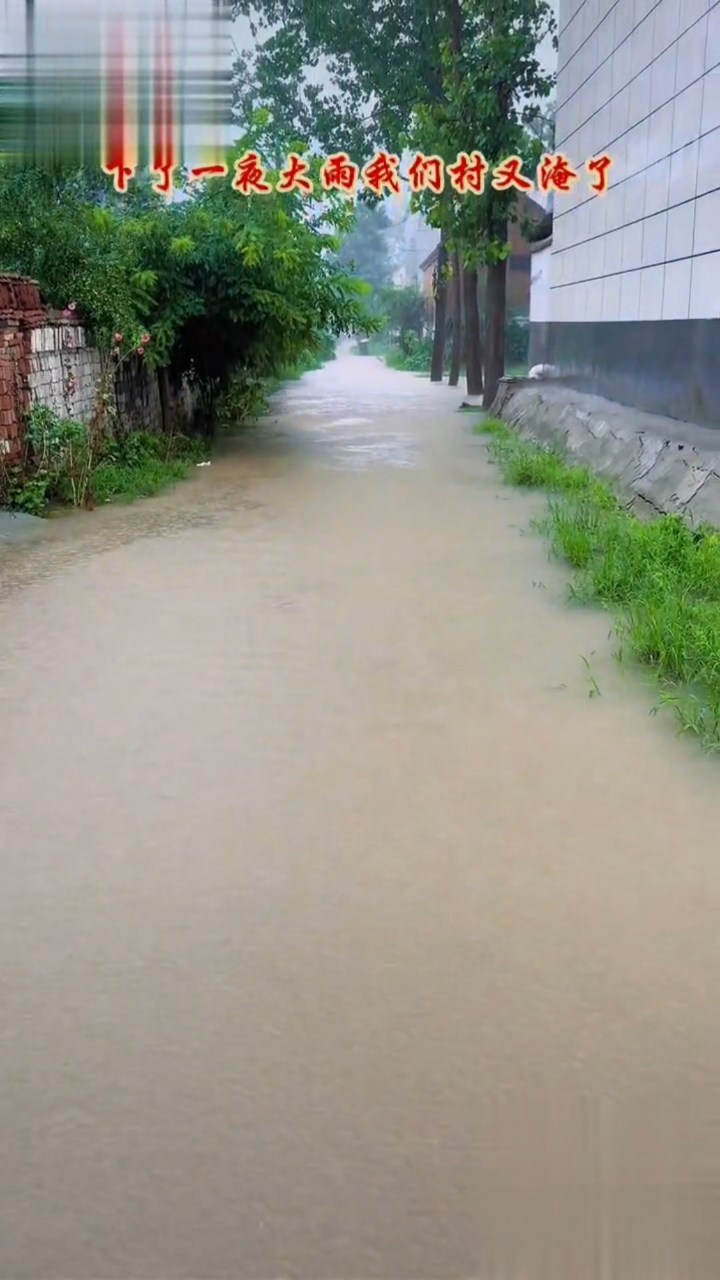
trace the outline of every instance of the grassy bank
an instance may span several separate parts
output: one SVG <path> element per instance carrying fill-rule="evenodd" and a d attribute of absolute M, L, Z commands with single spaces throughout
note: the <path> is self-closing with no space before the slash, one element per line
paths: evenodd
<path fill-rule="evenodd" d="M 207 458 L 209 451 L 207 442 L 183 436 L 166 437 L 143 432 L 130 434 L 126 439 L 125 448 L 102 460 L 93 472 L 90 485 L 93 501 L 97 504 L 112 502 L 131 502 L 139 498 L 151 496 L 187 477 L 189 469 Z"/>
<path fill-rule="evenodd" d="M 720 531 L 708 526 L 692 529 L 678 516 L 666 515 L 646 523 L 629 514 L 607 486 L 584 467 L 571 465 L 557 452 L 522 439 L 498 420 L 485 420 L 474 430 L 491 436 L 490 453 L 507 483 L 546 491 L 549 499 L 546 511 L 533 525 L 549 539 L 552 554 L 575 570 L 569 593 L 573 602 L 598 604 L 614 613 L 620 659 L 629 658 L 653 672 L 661 685 L 658 706 L 671 706 L 683 730 L 696 736 L 708 752 L 720 752 Z"/>
<path fill-rule="evenodd" d="M 127 502 L 154 494 L 183 478 L 193 465 L 207 456 L 207 442 L 179 434 L 171 436 L 146 431 L 93 435 L 85 424 L 60 417 L 45 407 L 35 406 L 30 413 L 26 433 L 24 457 L 15 465 L 0 468 L 0 505 L 36 516 L 43 516 L 63 507 L 86 508 L 110 502 Z"/>

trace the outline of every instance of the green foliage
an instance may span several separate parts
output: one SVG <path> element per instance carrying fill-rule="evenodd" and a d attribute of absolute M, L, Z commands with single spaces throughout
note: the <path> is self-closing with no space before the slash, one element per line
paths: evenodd
<path fill-rule="evenodd" d="M 274 381 L 245 368 L 237 368 L 233 374 L 229 384 L 219 402 L 217 412 L 217 424 L 221 431 L 227 434 L 231 434 L 256 420 L 268 407 L 268 397 L 274 385 Z"/>
<path fill-rule="evenodd" d="M 304 373 L 321 368 L 328 361 L 335 358 L 335 342 L 329 334 L 324 334 L 319 340 L 314 350 L 305 352 L 291 365 L 279 370 L 271 377 L 261 376 L 246 368 L 236 369 L 218 407 L 217 418 L 218 425 L 224 433 L 233 434 L 255 421 L 267 410 L 270 395 L 281 386 L 283 382 L 300 378 Z"/>
<path fill-rule="evenodd" d="M 356 205 L 354 224 L 343 240 L 337 256 L 338 262 L 347 270 L 356 274 L 377 292 L 382 291 L 390 282 L 392 268 L 388 233 L 392 226 L 383 205 L 373 206 L 360 202 Z"/>
<path fill-rule="evenodd" d="M 10 510 L 23 512 L 36 516 L 41 516 L 47 507 L 49 482 L 44 475 L 26 476 L 22 465 L 15 465 L 1 476 L 0 495 Z"/>
<path fill-rule="evenodd" d="M 56 500 L 76 506 L 82 506 L 87 496 L 89 482 L 95 460 L 92 436 L 87 426 L 71 419 L 61 418 L 45 406 L 35 405 L 28 415 L 25 434 L 25 442 L 31 469 L 30 480 L 44 484 L 46 501 Z"/>
<path fill-rule="evenodd" d="M 536 53 L 547 34 L 554 37 L 555 23 L 550 0 L 446 0 L 440 5 L 422 0 L 387 0 L 375 5 L 342 0 L 234 0 L 234 13 L 251 14 L 255 50 L 242 56 L 236 70 L 236 100 L 241 118 L 250 118 L 256 106 L 263 106 L 274 127 L 289 136 L 295 131 L 325 153 L 345 148 L 361 165 L 379 146 L 399 154 L 411 150 L 440 156 L 447 165 L 460 153 L 482 149 L 491 170 L 511 154 L 519 155 L 530 173 L 553 135 L 553 114 L 540 106 L 552 91 L 553 79 L 542 68 Z M 518 219 L 518 191 L 494 191 L 488 174 L 483 195 L 457 195 L 449 185 L 442 195 L 427 191 L 414 195 L 410 206 L 422 212 L 429 224 L 445 233 L 447 250 L 459 251 L 468 269 L 500 263 L 509 255 L 508 222 Z M 503 372 L 501 292 L 495 287 L 487 296 L 489 342 L 486 346 L 486 392 Z M 307 73 L 325 59 L 331 87 L 311 86 Z"/>
<path fill-rule="evenodd" d="M 223 181 L 188 188 L 187 199 L 167 206 L 140 182 L 132 198 L 124 200 L 96 175 L 69 173 L 6 165 L 0 168 L 0 268 L 33 275 L 49 304 L 65 309 L 71 301 L 103 350 L 115 349 L 115 334 L 122 334 L 122 355 L 142 345 L 142 335 L 148 335 L 143 357 L 151 367 L 168 367 L 178 380 L 185 375 L 199 387 L 208 426 L 215 405 L 239 367 L 266 378 L 321 347 L 326 334 L 363 332 L 374 323 L 363 302 L 363 287 L 335 261 L 336 233 L 348 226 L 353 214 L 346 201 L 334 200 L 320 213 L 312 211 L 306 198 L 297 192 L 243 197 Z M 229 170 L 255 138 L 240 140 L 228 155 Z"/>
<path fill-rule="evenodd" d="M 84 424 L 61 418 L 46 407 L 37 405 L 29 413 L 25 436 L 26 455 L 22 463 L 10 469 L 5 478 L 3 496 L 11 509 L 42 515 L 50 505 L 57 504 L 79 507 L 148 495 L 185 475 L 188 467 L 206 456 L 207 451 L 202 441 L 179 434 L 171 436 L 145 431 L 100 435 Z"/>
<path fill-rule="evenodd" d="M 131 502 L 139 498 L 153 495 L 169 485 L 185 478 L 189 463 L 178 459 L 166 459 L 147 457 L 132 466 L 106 461 L 99 463 L 92 475 L 92 492 L 94 503 L 101 504 L 112 502 Z"/>
<path fill-rule="evenodd" d="M 397 331 L 401 346 L 406 332 L 413 331 L 418 335 L 421 333 L 427 317 L 425 297 L 417 287 L 390 287 L 382 289 L 379 299 L 385 318 L 385 328 L 391 331 Z"/>
<path fill-rule="evenodd" d="M 392 348 L 385 356 L 386 364 L 391 368 L 419 373 L 429 373 L 430 367 L 432 344 L 429 339 L 418 341 L 413 335 L 409 335 L 404 349 L 396 347 Z"/>
<path fill-rule="evenodd" d="M 645 523 L 623 508 L 609 487 L 592 475 L 588 468 L 569 465 L 558 452 L 521 439 L 504 424 L 488 419 L 477 428 L 490 436 L 489 449 L 507 482 L 550 491 L 554 495 L 537 527 L 549 536 L 552 552 L 576 569 L 570 596 L 579 603 L 594 602 L 614 611 L 621 653 L 650 668 L 661 681 L 660 705 L 672 708 L 683 730 L 692 733 L 712 752 L 720 752 L 720 532 L 711 526 L 691 527 L 679 515 L 665 515 Z"/>

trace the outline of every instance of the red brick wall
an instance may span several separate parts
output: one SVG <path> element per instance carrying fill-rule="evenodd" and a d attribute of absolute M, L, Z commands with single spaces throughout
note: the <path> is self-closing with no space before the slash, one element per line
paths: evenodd
<path fill-rule="evenodd" d="M 72 397 L 65 386 L 66 367 L 57 355 L 58 343 L 44 343 L 42 333 L 34 344 L 38 349 L 33 353 L 33 331 L 65 323 L 59 313 L 52 313 L 43 305 L 37 284 L 28 278 L 0 274 L 0 465 L 14 462 L 22 455 L 24 418 L 34 398 L 64 416 L 77 413 L 80 418 L 88 409 L 82 398 L 89 378 L 95 383 L 97 361 L 88 358 L 97 354 L 83 344 L 72 349 L 73 360 L 72 371 L 77 383 Z M 116 388 L 118 409 L 126 429 L 134 427 L 163 430 L 158 378 L 137 359 L 124 368 Z M 168 382 L 168 404 L 171 426 L 185 430 L 192 419 L 195 400 L 187 385 L 175 387 Z M 71 350 L 63 348 L 65 357 Z"/>
<path fill-rule="evenodd" d="M 35 327 L 46 322 L 47 314 L 36 283 L 26 278 L 0 275 L 0 456 L 6 462 L 15 460 L 21 452 L 22 415 L 30 406 L 29 376 L 31 353 L 31 331 Z"/>

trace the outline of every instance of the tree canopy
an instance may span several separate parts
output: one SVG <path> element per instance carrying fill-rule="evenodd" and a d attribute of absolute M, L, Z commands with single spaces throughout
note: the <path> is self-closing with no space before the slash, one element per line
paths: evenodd
<path fill-rule="evenodd" d="M 382 204 L 372 205 L 358 201 L 354 223 L 342 242 L 338 254 L 338 261 L 346 270 L 351 271 L 377 291 L 390 283 L 392 272 L 391 250 L 389 239 L 392 225 Z"/>
<path fill-rule="evenodd" d="M 299 191 L 243 196 L 225 179 L 185 188 L 185 198 L 169 205 L 140 182 L 129 196 L 118 196 L 104 173 L 6 166 L 0 168 L 0 268 L 32 275 L 49 304 L 62 309 L 72 301 L 98 343 L 107 347 L 120 332 L 126 348 L 138 345 L 142 334 L 150 333 L 147 362 L 196 379 L 208 394 L 219 394 L 239 367 L 269 377 L 307 352 L 320 351 L 327 334 L 362 332 L 373 326 L 363 302 L 364 286 L 337 262 L 338 232 L 349 226 L 352 210 L 341 196 L 318 210 Z M 255 140 L 244 138 L 227 157 L 231 174 L 234 162 Z"/>
<path fill-rule="evenodd" d="M 249 118 L 259 106 L 267 108 L 277 128 L 286 136 L 302 135 L 311 147 L 327 152 L 345 149 L 362 165 L 379 146 L 399 154 L 410 149 L 440 155 L 447 164 L 461 152 L 482 152 L 492 168 L 511 154 L 534 166 L 547 134 L 537 136 L 539 105 L 550 93 L 554 79 L 541 68 L 537 48 L 547 35 L 554 35 L 554 20 L 548 0 L 384 0 L 380 6 L 361 0 L 293 0 L 235 0 L 234 13 L 252 15 L 256 48 L 243 55 L 236 84 L 236 105 L 241 118 Z M 502 369 L 503 356 L 498 319 L 504 321 L 504 279 L 508 220 L 515 216 L 518 186 L 496 191 L 488 181 L 483 196 L 458 198 L 450 188 L 440 195 L 427 190 L 415 200 L 431 224 L 441 230 L 443 242 L 438 279 L 438 323 L 444 327 L 443 293 L 448 249 L 454 249 L 471 274 L 486 264 L 495 283 L 488 291 L 488 326 L 495 336 L 486 365 L 492 390 Z M 306 72 L 324 64 L 329 78 L 325 86 L 310 83 Z M 472 306 L 472 287 L 465 300 Z"/>

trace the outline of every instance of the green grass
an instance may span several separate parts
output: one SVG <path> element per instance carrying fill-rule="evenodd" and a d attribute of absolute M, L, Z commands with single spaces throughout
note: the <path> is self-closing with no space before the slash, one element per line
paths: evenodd
<path fill-rule="evenodd" d="M 92 494 L 96 505 L 111 502 L 131 502 L 154 494 L 186 477 L 189 463 L 178 460 L 164 460 L 149 458 L 134 465 L 109 462 L 100 463 L 93 473 L 92 482 Z"/>
<path fill-rule="evenodd" d="M 544 491 L 550 496 L 545 513 L 533 525 L 549 539 L 552 554 L 574 568 L 569 597 L 579 603 L 596 603 L 613 612 L 620 643 L 619 657 L 628 657 L 652 671 L 660 681 L 661 693 L 657 707 L 671 706 L 683 731 L 695 734 L 707 751 L 720 752 L 720 531 L 710 526 L 692 528 L 678 515 L 665 515 L 648 522 L 639 520 L 623 507 L 610 488 L 584 467 L 571 465 L 555 450 L 524 440 L 500 421 L 485 420 L 474 427 L 476 433 L 490 436 L 489 451 L 507 483 Z"/>
<path fill-rule="evenodd" d="M 178 434 L 171 436 L 143 431 L 134 431 L 107 443 L 105 455 L 93 470 L 89 487 L 94 503 L 98 505 L 112 502 L 127 503 L 153 495 L 185 478 L 191 466 L 208 457 L 208 443 L 202 439 Z"/>

